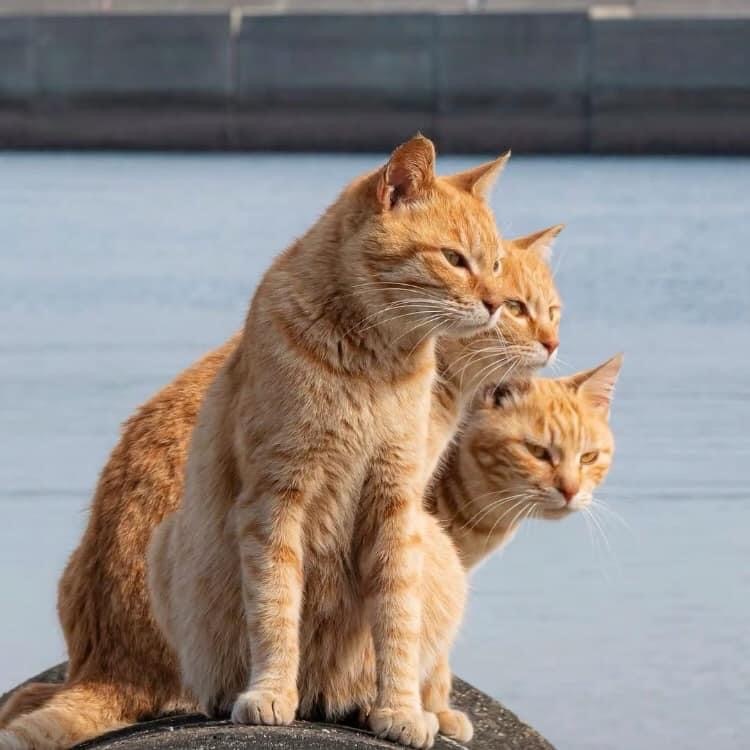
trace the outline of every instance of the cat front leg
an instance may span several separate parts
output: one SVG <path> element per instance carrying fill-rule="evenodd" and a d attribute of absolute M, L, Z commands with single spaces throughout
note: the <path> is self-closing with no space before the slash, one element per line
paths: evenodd
<path fill-rule="evenodd" d="M 440 733 L 460 742 L 469 742 L 473 736 L 473 727 L 471 721 L 465 713 L 450 706 L 450 695 L 452 683 L 452 675 L 447 655 L 442 655 L 422 686 L 422 699 L 424 708 L 437 716 Z"/>
<path fill-rule="evenodd" d="M 421 614 L 421 580 L 424 554 L 420 512 L 421 496 L 418 484 L 396 483 L 394 467 L 387 466 L 367 484 L 365 498 L 370 509 L 372 544 L 364 555 L 362 570 L 375 649 L 378 693 L 368 718 L 370 728 L 379 736 L 416 748 L 432 747 L 438 727 L 437 717 L 422 708 L 419 681 Z"/>
<path fill-rule="evenodd" d="M 251 672 L 248 688 L 237 697 L 231 715 L 234 723 L 249 724 L 284 725 L 293 722 L 299 701 L 297 686 L 299 659 L 299 628 L 303 587 L 303 558 L 302 527 L 304 511 L 303 495 L 298 487 L 274 491 L 269 488 L 253 496 L 243 495 L 238 501 L 235 516 L 242 580 L 242 595 L 248 632 L 251 658 Z"/>
<path fill-rule="evenodd" d="M 441 734 L 461 742 L 467 742 L 473 737 L 473 726 L 465 713 L 451 707 L 450 700 L 452 677 L 449 661 L 449 653 L 461 622 L 467 593 L 467 578 L 452 540 L 433 516 L 425 514 L 423 520 L 426 541 L 424 571 L 422 579 L 422 617 L 421 672 L 424 678 L 421 688 L 423 708 L 436 714 Z"/>

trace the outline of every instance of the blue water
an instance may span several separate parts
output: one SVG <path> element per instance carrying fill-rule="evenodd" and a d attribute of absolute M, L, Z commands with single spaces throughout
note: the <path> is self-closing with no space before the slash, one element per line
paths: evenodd
<path fill-rule="evenodd" d="M 566 221 L 554 258 L 565 303 L 561 356 L 569 368 L 586 368 L 623 349 L 627 356 L 613 412 L 619 454 L 602 496 L 624 520 L 600 516 L 607 540 L 590 535 L 583 518 L 528 525 L 506 552 L 488 562 L 474 578 L 471 605 L 453 660 L 457 672 L 505 702 L 563 750 L 725 749 L 744 746 L 750 733 L 750 317 L 750 160 L 547 158 L 513 158 L 493 198 L 503 232 L 510 236 Z M 0 154 L 0 161 L 0 654 L 0 691 L 65 656 L 54 608 L 56 580 L 84 525 L 86 508 L 99 470 L 132 408 L 203 352 L 240 326 L 251 291 L 270 259 L 311 223 L 349 177 L 378 163 L 370 156 L 209 156 Z M 448 157 L 440 163 L 445 172 L 474 162 Z"/>

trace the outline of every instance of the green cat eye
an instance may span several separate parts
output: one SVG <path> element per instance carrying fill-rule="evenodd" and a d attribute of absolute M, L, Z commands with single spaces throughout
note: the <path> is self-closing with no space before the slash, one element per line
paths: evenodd
<path fill-rule="evenodd" d="M 556 320 L 556 319 L 559 315 L 560 311 L 560 307 L 558 306 L 553 306 L 549 308 L 549 316 L 552 321 Z"/>
<path fill-rule="evenodd" d="M 460 253 L 454 250 L 445 248 L 441 250 L 449 264 L 455 267 L 464 268 L 468 268 L 468 264 L 464 256 Z"/>
<path fill-rule="evenodd" d="M 513 315 L 518 317 L 525 316 L 527 312 L 525 304 L 519 300 L 515 300 L 511 299 L 506 301 L 505 304 L 509 312 Z"/>
<path fill-rule="evenodd" d="M 540 445 L 532 443 L 526 443 L 526 446 L 529 452 L 537 459 L 547 461 L 551 461 L 551 454 L 547 449 Z"/>
<path fill-rule="evenodd" d="M 590 464 L 594 463 L 597 459 L 599 455 L 599 451 L 591 451 L 581 455 L 580 462 L 582 464 Z"/>

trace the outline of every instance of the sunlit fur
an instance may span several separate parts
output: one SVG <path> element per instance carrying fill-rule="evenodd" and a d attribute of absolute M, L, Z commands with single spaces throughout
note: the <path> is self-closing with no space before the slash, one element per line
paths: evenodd
<path fill-rule="evenodd" d="M 459 627 L 462 593 L 459 563 L 450 541 L 423 510 L 430 400 L 435 373 L 435 336 L 472 333 L 496 324 L 502 300 L 499 279 L 502 249 L 488 205 L 472 192 L 435 176 L 433 144 L 419 136 L 395 151 L 386 167 L 353 183 L 302 239 L 280 256 L 265 275 L 253 299 L 239 345 L 216 378 L 203 402 L 189 452 L 182 506 L 155 530 L 149 550 L 149 583 L 156 619 L 178 657 L 184 684 L 209 714 L 230 709 L 237 723 L 284 724 L 319 711 L 332 719 L 359 708 L 376 734 L 415 747 L 431 746 L 439 723 L 434 713 L 423 710 L 419 686 Z M 456 581 L 448 590 L 440 589 L 424 564 L 426 534 L 441 554 L 441 579 Z M 466 273 L 447 262 L 444 247 L 461 253 L 472 272 Z M 415 316 L 392 315 L 386 305 L 409 304 Z"/>
<path fill-rule="evenodd" d="M 17 715 L 39 708 L 12 724 L 19 747 L 62 748 L 102 732 L 175 707 L 194 708 L 192 699 L 183 695 L 175 658 L 153 620 L 145 582 L 145 549 L 154 526 L 178 506 L 182 494 L 188 442 L 207 388 L 237 347 L 240 337 L 236 337 L 195 364 L 138 410 L 128 423 L 100 478 L 85 535 L 67 567 L 60 586 L 58 607 L 69 654 L 68 679 L 63 686 L 38 690 L 32 685 L 19 691 L 0 717 L 0 726 Z M 438 714 L 441 731 L 466 741 L 471 736 L 471 726 L 462 714 L 449 708 L 450 672 L 443 654 L 423 685 L 423 705 Z M 448 178 L 454 185 L 482 194 L 497 171 L 485 166 Z M 440 382 L 434 391 L 441 394 L 441 409 L 447 405 L 453 419 L 474 392 L 469 380 L 461 382 L 468 395 L 462 400 L 454 389 L 447 393 Z M 427 545 L 427 567 L 440 573 L 440 589 L 447 585 L 440 556 L 441 538 L 438 545 Z M 438 420 L 430 425 L 431 443 L 440 446 L 451 437 L 453 428 Z M 393 308 L 391 314 L 404 314 L 404 321 L 413 320 L 417 307 Z M 458 583 L 454 605 L 460 613 L 462 582 Z M 356 325 L 363 330 L 384 312 Z M 327 641 L 320 641 L 321 662 L 325 662 Z M 438 607 L 444 604 L 439 595 L 429 598 Z"/>
<path fill-rule="evenodd" d="M 487 384 L 522 382 L 529 379 L 536 370 L 550 364 L 556 355 L 561 311 L 561 302 L 548 261 L 551 245 L 563 227 L 557 225 L 528 235 L 504 241 L 505 257 L 503 261 L 502 292 L 506 307 L 495 329 L 470 337 L 441 340 L 438 349 L 438 378 L 434 391 L 429 439 L 431 456 L 440 457 L 457 430 L 469 404 L 476 392 Z M 514 316 L 507 308 L 507 301 L 521 302 L 528 314 Z M 434 473 L 435 465 L 430 467 L 429 476 Z"/>
<path fill-rule="evenodd" d="M 16 692 L 2 710 L 5 721 L 46 704 L 44 708 L 21 718 L 15 726 L 33 730 L 39 747 L 62 747 L 80 733 L 95 734 L 172 707 L 193 708 L 192 701 L 182 698 L 176 664 L 151 616 L 144 578 L 145 545 L 153 526 L 179 503 L 189 437 L 206 390 L 238 342 L 236 337 L 195 364 L 143 406 L 126 424 L 121 441 L 104 469 L 92 509 L 90 525 L 61 582 L 59 607 L 69 654 L 68 681 L 64 686 L 33 684 Z M 519 469 L 498 474 L 487 456 L 479 457 L 479 450 L 503 457 L 509 432 L 542 442 L 546 430 L 524 428 L 547 425 L 547 409 L 564 402 L 575 416 L 572 426 L 593 428 L 609 449 L 590 469 L 594 486 L 602 481 L 611 462 L 613 445 L 607 424 L 608 403 L 620 363 L 616 357 L 592 380 L 593 371 L 557 381 L 538 380 L 530 390 L 490 392 L 477 406 L 461 440 L 452 452 L 445 471 L 428 493 L 428 505 L 450 534 L 468 568 L 511 539 L 523 516 L 522 509 L 539 518 L 542 508 L 533 509 L 534 496 L 527 496 L 542 468 L 525 454 Z M 451 677 L 445 654 L 422 684 L 423 702 L 439 715 L 441 731 L 465 741 L 472 737 L 468 718 L 448 706 Z M 427 564 L 441 570 L 440 555 L 427 547 Z M 549 479 L 546 484 L 554 506 L 560 506 Z M 549 509 L 549 517 L 561 517 L 572 511 Z M 576 509 L 586 505 L 585 495 L 575 498 Z M 563 425 L 561 433 L 566 439 L 574 434 Z"/>
<path fill-rule="evenodd" d="M 537 378 L 529 382 L 491 389 L 472 412 L 464 431 L 454 447 L 439 478 L 430 489 L 428 505 L 442 518 L 466 565 L 470 567 L 512 537 L 522 520 L 533 517 L 556 520 L 587 508 L 592 501 L 594 491 L 606 477 L 614 453 L 614 441 L 609 425 L 609 407 L 622 360 L 619 355 L 595 369 L 557 380 Z M 590 464 L 584 462 L 595 455 Z"/>

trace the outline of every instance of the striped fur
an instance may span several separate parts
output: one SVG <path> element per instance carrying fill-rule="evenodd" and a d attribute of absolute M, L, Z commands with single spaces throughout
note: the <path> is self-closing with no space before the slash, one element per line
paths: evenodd
<path fill-rule="evenodd" d="M 88 529 L 67 567 L 60 586 L 59 609 L 70 658 L 67 682 L 59 691 L 38 690 L 32 685 L 20 690 L 13 704 L 7 704 L 0 720 L 0 726 L 13 720 L 13 737 L 18 747 L 61 748 L 121 725 L 176 707 L 190 708 L 192 699 L 183 694 L 176 660 L 153 619 L 145 583 L 145 549 L 154 527 L 178 506 L 183 490 L 184 471 L 190 435 L 209 385 L 238 348 L 239 335 L 194 365 L 148 402 L 126 424 L 120 441 L 103 470 L 92 506 Z M 320 609 L 299 647 L 304 654 L 299 684 L 309 686 L 304 709 L 332 714 L 363 696 L 359 702 L 368 705 L 372 701 L 374 658 L 371 641 L 351 641 L 344 649 L 338 635 L 340 600 L 333 599 Z M 426 573 L 422 582 L 427 619 L 436 629 L 424 634 L 423 662 L 435 662 L 432 670 L 424 668 L 422 697 L 425 708 L 437 714 L 442 732 L 466 740 L 472 729 L 465 716 L 449 708 L 450 675 L 444 645 L 461 610 L 464 582 L 458 576 L 450 587 L 443 573 L 453 550 L 432 520 L 427 517 L 423 535 Z M 435 383 L 428 454 L 433 463 L 453 433 L 474 390 L 488 378 L 459 378 L 459 370 L 448 371 L 448 365 L 472 349 L 455 347 L 444 338 L 438 355 L 442 377 Z M 557 228 L 508 243 L 502 281 L 505 295 L 539 294 L 534 284 L 521 288 L 525 268 L 544 279 L 539 260 Z M 324 557 L 330 577 L 349 575 L 338 557 Z M 227 711 L 233 696 L 223 697 L 208 708 Z M 206 595 L 223 596 L 225 590 L 205 585 Z M 453 176 L 455 186 L 466 188 L 465 176 Z M 471 339 L 462 339 L 461 346 L 472 347 Z M 250 537 L 257 531 L 248 519 Z M 278 551 L 291 560 L 288 549 Z M 294 351 L 305 358 L 306 349 Z M 485 167 L 481 174 L 492 176 Z"/>
<path fill-rule="evenodd" d="M 420 646 L 435 642 L 438 652 L 447 647 L 460 619 L 461 607 L 442 607 L 439 623 L 425 618 L 425 534 L 430 520 L 422 509 L 431 390 L 435 373 L 435 336 L 478 332 L 496 323 L 502 301 L 499 278 L 502 248 L 488 206 L 470 190 L 434 176 L 432 144 L 420 136 L 396 150 L 385 168 L 352 184 L 307 235 L 280 256 L 266 274 L 253 299 L 240 343 L 214 381 L 201 408 L 188 456 L 184 501 L 154 532 L 149 553 L 150 586 L 156 619 L 178 657 L 184 684 L 207 712 L 230 709 L 238 723 L 285 724 L 320 707 L 329 718 L 364 709 L 374 733 L 413 747 L 430 747 L 438 727 L 437 716 L 422 709 L 420 677 L 432 669 L 436 654 Z M 335 648 L 352 656 L 321 665 L 318 645 L 331 654 L 320 624 L 336 617 Z M 446 537 L 442 574 L 457 578 L 448 599 L 462 598 L 460 565 Z M 462 257 L 462 267 L 450 262 L 449 255 Z"/>
<path fill-rule="evenodd" d="M 619 355 L 592 370 L 554 380 L 537 378 L 528 383 L 506 386 L 490 391 L 476 406 L 460 439 L 450 452 L 443 472 L 428 489 L 427 504 L 434 514 L 442 519 L 466 567 L 472 567 L 494 550 L 510 541 L 524 518 L 535 517 L 556 520 L 587 507 L 592 501 L 594 490 L 605 480 L 614 454 L 614 440 L 608 423 L 610 403 L 623 358 Z"/>

